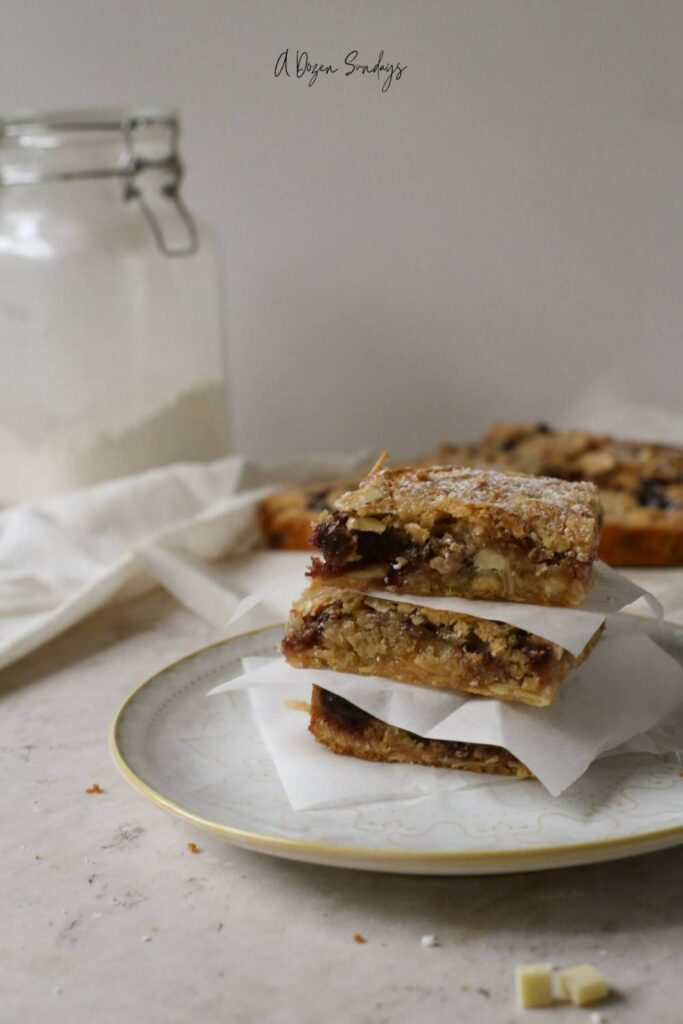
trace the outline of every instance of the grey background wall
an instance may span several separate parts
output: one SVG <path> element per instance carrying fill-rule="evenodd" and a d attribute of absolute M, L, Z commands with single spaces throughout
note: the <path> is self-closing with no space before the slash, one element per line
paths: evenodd
<path fill-rule="evenodd" d="M 675 0 L 453 0 L 449 2 L 318 0 L 0 0 L 0 96 L 3 109 L 126 103 L 176 105 L 184 116 L 188 198 L 221 232 L 229 316 L 229 359 L 236 446 L 250 452 L 276 454 L 312 448 L 339 450 L 369 443 L 411 453 L 442 439 L 474 436 L 495 417 L 554 417 L 590 390 L 616 401 L 639 400 L 672 411 L 679 409 L 683 371 L 683 5 Z M 314 83 L 272 75 L 276 58 L 287 47 L 343 69 Z M 408 68 L 385 94 L 371 77 L 343 76 L 344 55 L 356 48 L 360 60 L 374 65 L 379 51 Z"/>

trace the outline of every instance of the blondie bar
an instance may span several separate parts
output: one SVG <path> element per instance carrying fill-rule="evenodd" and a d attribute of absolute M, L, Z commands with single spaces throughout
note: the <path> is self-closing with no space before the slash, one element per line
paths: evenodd
<path fill-rule="evenodd" d="M 468 598 L 497 599 L 551 605 L 577 605 L 583 600 L 592 583 L 592 565 L 598 548 L 602 511 L 596 486 L 487 470 L 437 466 L 428 468 L 381 469 L 369 474 L 356 490 L 345 493 L 336 501 L 336 510 L 321 520 L 313 532 L 313 542 L 324 557 L 314 559 L 309 574 L 313 579 L 328 579 L 360 569 L 368 571 L 368 589 L 386 589 L 424 595 L 456 595 Z"/>
<path fill-rule="evenodd" d="M 577 658 L 549 640 L 510 625 L 473 616 L 380 599 L 355 590 L 323 583 L 311 585 L 291 608 L 281 649 L 290 664 L 296 667 L 325 669 L 390 678 L 423 686 L 461 691 L 466 693 L 542 707 L 554 702 L 568 673 L 586 657 L 600 635 L 602 626 Z"/>
<path fill-rule="evenodd" d="M 532 778 L 531 772 L 509 752 L 502 748 L 489 745 L 425 739 L 406 730 L 388 725 L 342 698 L 314 685 L 312 691 L 311 712 L 309 729 L 316 739 L 335 753 L 375 761 L 418 764 L 523 778 Z"/>

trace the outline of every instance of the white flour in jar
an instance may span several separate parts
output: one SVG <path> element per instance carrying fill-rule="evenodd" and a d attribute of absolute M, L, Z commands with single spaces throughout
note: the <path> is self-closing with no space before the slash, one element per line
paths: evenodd
<path fill-rule="evenodd" d="M 86 239 L 70 238 L 66 254 L 56 255 L 62 241 L 51 236 L 31 239 L 30 219 L 21 218 L 22 248 L 9 252 L 0 245 L 0 349 L 3 367 L 0 383 L 0 503 L 9 503 L 45 494 L 75 488 L 173 461 L 214 458 L 226 453 L 227 419 L 221 360 L 221 337 L 214 255 L 205 237 L 197 255 L 169 260 L 151 246 L 148 229 L 137 210 L 128 208 L 123 231 L 113 224 L 89 225 Z"/>

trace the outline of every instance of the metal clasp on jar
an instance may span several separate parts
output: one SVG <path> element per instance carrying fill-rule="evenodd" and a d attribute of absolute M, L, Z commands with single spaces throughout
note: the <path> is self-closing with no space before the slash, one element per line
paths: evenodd
<path fill-rule="evenodd" d="M 137 115 L 122 122 L 127 161 L 124 170 L 124 199 L 137 201 L 149 225 L 160 251 L 170 257 L 191 255 L 197 251 L 199 244 L 198 231 L 193 218 L 180 195 L 183 167 L 179 156 L 178 143 L 179 128 L 177 119 L 173 117 L 161 118 L 157 115 Z M 161 155 L 154 155 L 154 140 L 145 139 L 145 130 L 165 127 L 168 131 L 168 143 Z"/>

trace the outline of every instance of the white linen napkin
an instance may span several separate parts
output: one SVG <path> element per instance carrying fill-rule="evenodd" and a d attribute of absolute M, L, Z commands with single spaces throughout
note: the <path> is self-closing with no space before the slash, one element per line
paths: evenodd
<path fill-rule="evenodd" d="M 259 501 L 276 486 L 313 483 L 321 479 L 349 475 L 367 469 L 373 457 L 366 452 L 349 456 L 312 456 L 286 462 L 259 464 L 237 456 L 204 464 L 179 464 L 108 482 L 94 488 L 22 504 L 0 511 L 0 667 L 12 662 L 69 627 L 111 599 L 161 584 L 186 606 L 215 625 L 226 624 L 244 592 L 231 593 L 220 586 L 205 569 L 204 562 L 253 549 L 260 541 L 256 512 Z"/>

